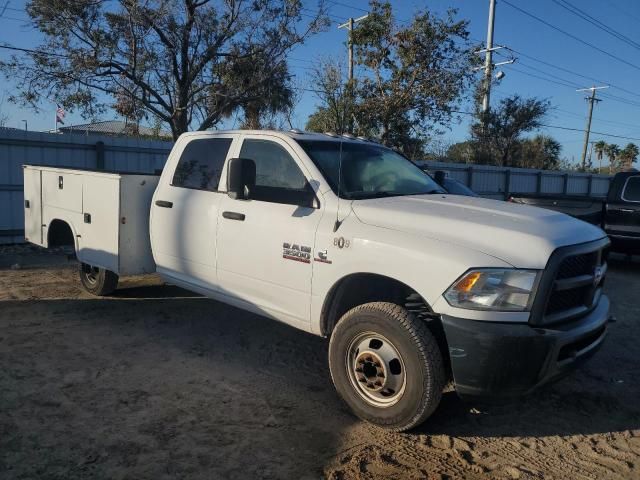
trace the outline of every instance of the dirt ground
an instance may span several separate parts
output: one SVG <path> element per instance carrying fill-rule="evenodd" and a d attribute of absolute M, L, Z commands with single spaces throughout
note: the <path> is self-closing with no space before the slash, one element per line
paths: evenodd
<path fill-rule="evenodd" d="M 327 341 L 165 284 L 155 277 L 124 279 L 115 295 L 101 300 L 81 291 L 74 264 L 61 255 L 43 254 L 34 249 L 0 248 L 0 479 L 117 479 L 392 478 L 640 478 L 640 263 L 613 260 L 606 286 L 618 321 L 612 324 L 605 346 L 589 363 L 569 377 L 519 402 L 488 404 L 461 403 L 454 393 L 447 393 L 435 415 L 416 431 L 404 434 L 390 434 L 356 420 L 336 396 L 326 365 Z"/>

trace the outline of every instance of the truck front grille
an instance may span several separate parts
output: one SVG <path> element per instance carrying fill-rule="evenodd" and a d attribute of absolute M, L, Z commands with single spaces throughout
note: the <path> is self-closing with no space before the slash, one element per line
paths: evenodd
<path fill-rule="evenodd" d="M 541 292 L 541 297 L 536 301 L 542 303 L 534 311 L 538 316 L 532 315 L 532 322 L 541 325 L 551 325 L 573 320 L 585 315 L 596 307 L 602 293 L 602 288 L 606 275 L 609 244 L 606 240 L 576 246 L 562 248 L 555 252 L 543 277 L 544 287 Z"/>
<path fill-rule="evenodd" d="M 599 252 L 597 251 L 587 253 L 568 257 L 563 260 L 559 268 L 557 276 L 558 279 L 563 279 L 575 277 L 581 275 L 589 275 L 593 273 L 594 267 L 596 265 Z"/>

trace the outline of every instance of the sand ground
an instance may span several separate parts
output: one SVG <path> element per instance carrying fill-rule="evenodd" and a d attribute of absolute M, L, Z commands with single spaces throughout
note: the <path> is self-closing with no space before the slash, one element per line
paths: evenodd
<path fill-rule="evenodd" d="M 446 393 L 439 410 L 420 428 L 407 434 L 389 434 L 359 421 L 350 414 L 334 392 L 326 365 L 327 341 L 168 285 L 153 277 L 124 279 L 115 295 L 100 299 L 81 291 L 74 263 L 62 255 L 44 254 L 35 249 L 3 247 L 0 251 L 0 479 L 109 479 L 400 478 L 640 478 L 640 263 L 630 263 L 622 258 L 612 261 L 606 287 L 618 322 L 612 324 L 604 347 L 590 362 L 567 378 L 523 400 L 506 403 L 462 403 L 454 393 Z"/>

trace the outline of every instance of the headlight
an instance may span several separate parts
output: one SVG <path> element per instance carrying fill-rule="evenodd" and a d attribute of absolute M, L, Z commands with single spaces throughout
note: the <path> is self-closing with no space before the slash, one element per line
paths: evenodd
<path fill-rule="evenodd" d="M 444 297 L 451 306 L 461 308 L 470 309 L 504 311 L 526 311 L 530 310 L 538 283 L 539 271 L 531 270 L 501 269 L 477 269 L 468 272 L 459 279 L 445 292 Z"/>

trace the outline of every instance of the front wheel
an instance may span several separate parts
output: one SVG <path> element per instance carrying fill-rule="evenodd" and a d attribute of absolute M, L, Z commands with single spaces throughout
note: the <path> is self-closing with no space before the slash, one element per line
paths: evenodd
<path fill-rule="evenodd" d="M 440 401 L 446 378 L 442 357 L 437 342 L 425 324 L 418 320 L 403 307 L 392 303 L 376 302 L 355 307 L 343 316 L 332 333 L 329 349 L 329 365 L 336 390 L 357 416 L 381 427 L 396 431 L 408 430 L 418 425 L 433 413 Z"/>
<path fill-rule="evenodd" d="M 103 296 L 111 294 L 116 289 L 119 277 L 113 272 L 102 268 L 89 265 L 85 263 L 81 263 L 79 269 L 80 280 L 83 286 L 88 292 L 98 296 Z"/>

